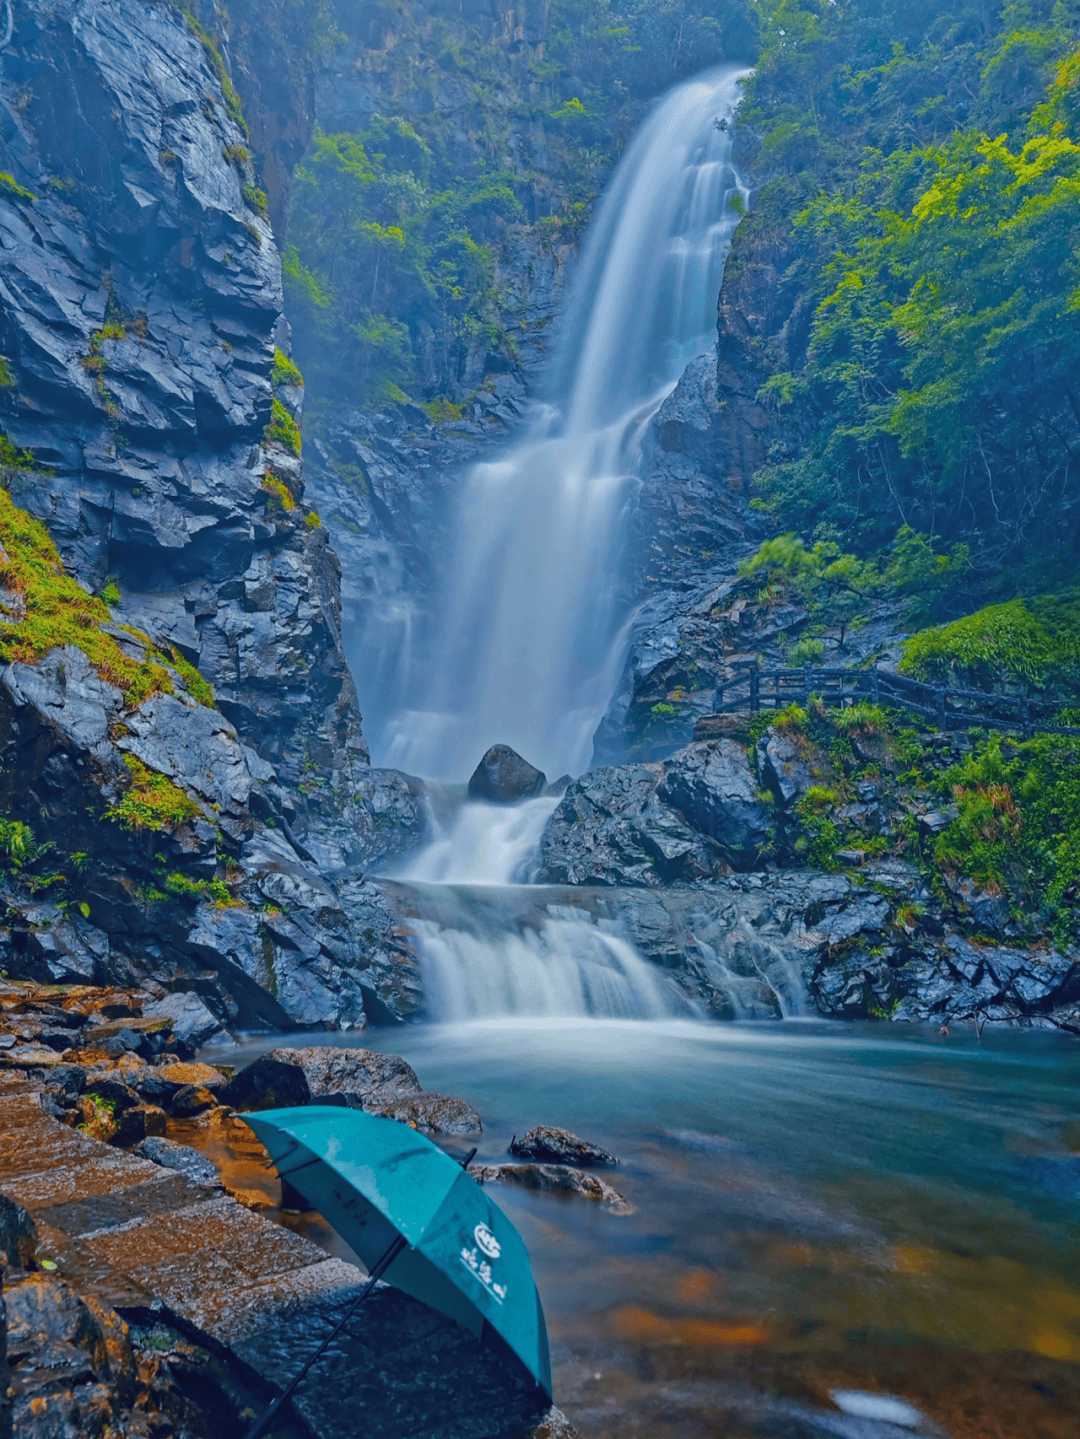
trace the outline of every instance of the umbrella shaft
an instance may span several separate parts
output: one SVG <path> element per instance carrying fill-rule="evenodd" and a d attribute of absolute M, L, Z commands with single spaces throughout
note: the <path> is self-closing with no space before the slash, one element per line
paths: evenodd
<path fill-rule="evenodd" d="M 246 1439 L 261 1439 L 267 1432 L 276 1415 L 287 1402 L 299 1384 L 341 1330 L 372 1291 L 380 1278 L 407 1245 L 407 1240 L 399 1235 L 393 1242 L 371 1271 L 367 1282 L 359 1295 L 282 1393 L 272 1402 L 261 1418 L 249 1432 Z"/>

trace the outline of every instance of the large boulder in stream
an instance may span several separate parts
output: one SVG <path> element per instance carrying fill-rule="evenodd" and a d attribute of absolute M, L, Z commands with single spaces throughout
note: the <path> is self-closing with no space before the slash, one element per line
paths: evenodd
<path fill-rule="evenodd" d="M 242 1111 L 310 1104 L 332 1104 L 371 1111 L 380 1110 L 397 1101 L 422 1093 L 414 1070 L 401 1057 L 355 1048 L 314 1047 L 276 1048 L 237 1073 L 219 1095 L 221 1102 Z"/>
<path fill-rule="evenodd" d="M 547 783 L 546 775 L 533 766 L 509 746 L 497 743 L 485 753 L 469 781 L 468 792 L 470 799 L 491 803 L 512 804 L 536 797 L 544 791 Z"/>
<path fill-rule="evenodd" d="M 772 813 L 761 797 L 744 748 L 733 740 L 724 738 L 688 745 L 665 762 L 600 768 L 571 784 L 546 829 L 540 846 L 541 883 L 650 887 L 707 880 L 732 872 L 758 868 L 773 851 Z"/>

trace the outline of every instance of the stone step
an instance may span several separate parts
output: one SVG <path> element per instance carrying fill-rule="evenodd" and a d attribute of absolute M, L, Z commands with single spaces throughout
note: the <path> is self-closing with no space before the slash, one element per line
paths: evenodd
<path fill-rule="evenodd" d="M 297 1372 L 363 1285 L 362 1272 L 212 1187 L 195 1184 L 176 1172 L 124 1153 L 60 1123 L 45 1112 L 33 1087 L 0 1083 L 0 1191 L 27 1207 L 38 1225 L 40 1253 L 56 1261 L 63 1278 L 123 1313 L 159 1311 L 213 1349 L 226 1355 L 271 1393 Z M 377 1439 L 528 1439 L 540 1418 L 536 1392 L 463 1328 L 390 1286 L 380 1286 L 297 1391 L 293 1407 L 316 1439 L 352 1439 L 361 1414 L 365 1436 Z"/>

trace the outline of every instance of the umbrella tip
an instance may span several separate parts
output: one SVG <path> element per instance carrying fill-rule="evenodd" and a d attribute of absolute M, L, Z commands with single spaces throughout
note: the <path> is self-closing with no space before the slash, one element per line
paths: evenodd
<path fill-rule="evenodd" d="M 463 1170 L 467 1170 L 468 1167 L 478 1151 L 476 1147 L 473 1147 L 461 1162 L 461 1166 Z"/>

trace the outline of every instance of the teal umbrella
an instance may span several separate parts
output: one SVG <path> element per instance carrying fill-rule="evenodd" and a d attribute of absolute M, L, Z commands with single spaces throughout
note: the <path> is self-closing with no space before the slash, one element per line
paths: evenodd
<path fill-rule="evenodd" d="M 361 1258 L 372 1277 L 357 1302 L 365 1298 L 379 1277 L 456 1321 L 483 1340 L 518 1360 L 550 1401 L 552 1390 L 549 1350 L 544 1316 L 524 1243 L 514 1226 L 461 1166 L 426 1138 L 402 1123 L 335 1106 L 307 1106 L 242 1115 L 265 1146 L 278 1173 L 314 1206 Z M 248 1437 L 256 1439 L 317 1357 L 316 1353 Z"/>

